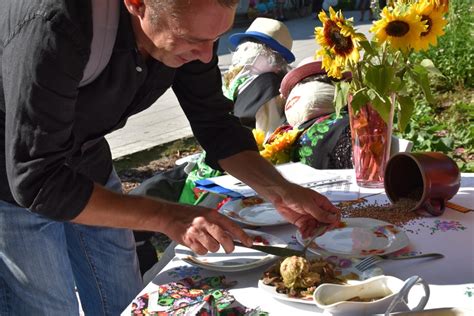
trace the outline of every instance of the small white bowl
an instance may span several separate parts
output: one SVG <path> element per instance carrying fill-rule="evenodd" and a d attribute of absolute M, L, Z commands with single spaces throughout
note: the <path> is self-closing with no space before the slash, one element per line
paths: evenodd
<path fill-rule="evenodd" d="M 365 280 L 358 283 L 349 285 L 325 284 L 319 285 L 312 296 L 316 305 L 327 313 L 342 315 L 344 314 L 354 316 L 359 315 L 384 314 L 399 293 L 403 288 L 403 297 L 398 295 L 399 302 L 396 302 L 396 310 L 392 310 L 393 312 L 410 311 L 403 299 L 414 284 L 421 283 L 425 286 L 425 297 L 415 309 L 421 309 L 425 306 L 429 296 L 429 289 L 425 281 L 418 277 L 413 277 L 404 282 L 396 277 L 381 275 Z M 363 299 L 381 297 L 380 299 L 370 302 L 346 301 L 355 297 L 359 297 Z"/>

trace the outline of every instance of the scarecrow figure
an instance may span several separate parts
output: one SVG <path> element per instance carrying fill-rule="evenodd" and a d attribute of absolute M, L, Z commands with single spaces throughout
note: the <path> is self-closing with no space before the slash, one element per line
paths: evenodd
<path fill-rule="evenodd" d="M 285 114 L 289 124 L 303 132 L 296 142 L 293 160 L 298 160 L 317 169 L 341 169 L 352 168 L 352 151 L 349 122 L 347 112 L 343 110 L 340 115 L 336 115 L 333 101 L 335 90 L 333 79 L 329 78 L 321 66 L 321 62 L 310 57 L 305 59 L 294 69 L 285 76 L 281 84 L 281 94 L 286 99 Z"/>
<path fill-rule="evenodd" d="M 284 76 L 290 69 L 289 63 L 294 61 L 295 57 L 291 51 L 293 41 L 288 29 L 282 22 L 273 19 L 260 17 L 255 20 L 244 33 L 237 33 L 230 36 L 229 40 L 237 48 L 232 56 L 232 63 L 228 70 L 223 75 L 223 86 L 224 94 L 235 103 L 234 114 L 241 120 L 242 124 L 252 129 L 256 128 L 262 130 L 268 135 L 285 122 L 284 107 L 285 102 L 281 97 L 279 91 L 280 83 Z"/>

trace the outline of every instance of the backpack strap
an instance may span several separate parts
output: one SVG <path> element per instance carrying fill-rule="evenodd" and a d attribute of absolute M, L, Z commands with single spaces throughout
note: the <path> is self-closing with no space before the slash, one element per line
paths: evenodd
<path fill-rule="evenodd" d="M 83 77 L 78 87 L 82 87 L 90 83 L 96 79 L 104 69 L 108 63 L 112 54 L 118 27 L 120 5 L 119 7 L 119 0 L 91 0 L 92 8 L 93 35 L 91 45 L 90 56 L 84 71 Z"/>

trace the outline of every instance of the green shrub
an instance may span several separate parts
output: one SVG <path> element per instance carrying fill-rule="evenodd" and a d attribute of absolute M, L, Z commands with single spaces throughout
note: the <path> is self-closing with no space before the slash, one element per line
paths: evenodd
<path fill-rule="evenodd" d="M 409 93 L 416 98 L 414 113 L 405 132 L 395 132 L 403 138 L 408 139 L 414 142 L 413 151 L 437 151 L 445 153 L 454 159 L 463 172 L 474 172 L 474 62 L 474 36 L 473 32 L 474 18 L 472 1 L 452 0 L 450 4 L 450 10 L 448 14 L 448 24 L 445 29 L 445 35 L 438 39 L 438 45 L 426 51 L 412 55 L 411 62 L 418 62 L 426 58 L 431 59 L 436 67 L 443 73 L 444 77 L 431 77 L 431 86 L 435 100 L 434 104 L 427 104 L 425 100 L 420 97 L 412 82 L 407 82 L 407 88 Z"/>
<path fill-rule="evenodd" d="M 442 152 L 453 158 L 463 172 L 474 172 L 474 103 L 469 99 L 469 95 L 473 95 L 473 90 L 459 90 L 450 92 L 434 94 L 437 102 L 435 106 L 427 104 L 425 100 L 421 98 L 417 100 L 412 118 L 405 132 L 404 133 L 396 132 L 398 136 L 410 140 L 414 143 L 413 151 L 433 151 Z"/>

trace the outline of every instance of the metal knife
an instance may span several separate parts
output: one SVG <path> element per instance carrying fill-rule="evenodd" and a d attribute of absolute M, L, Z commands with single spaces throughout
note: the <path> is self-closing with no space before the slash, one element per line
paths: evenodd
<path fill-rule="evenodd" d="M 266 253 L 274 255 L 283 257 L 294 256 L 303 256 L 303 252 L 301 250 L 297 250 L 289 248 L 261 245 L 253 245 L 250 247 L 245 246 L 245 245 L 238 241 L 234 241 L 234 244 L 237 246 L 253 249 Z"/>

